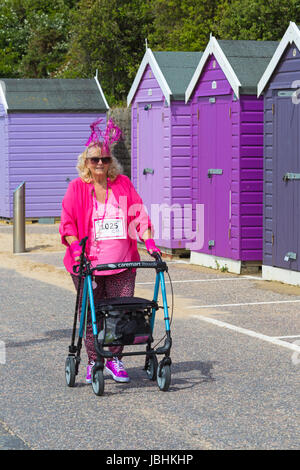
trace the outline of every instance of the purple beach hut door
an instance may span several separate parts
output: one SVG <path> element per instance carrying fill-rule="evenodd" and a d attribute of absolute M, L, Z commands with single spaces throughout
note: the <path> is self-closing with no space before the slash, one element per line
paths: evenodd
<path fill-rule="evenodd" d="M 199 122 L 198 120 L 199 152 L 199 189 L 200 203 L 204 205 L 204 239 L 203 252 L 209 254 L 229 258 L 231 254 L 230 239 L 231 197 L 231 127 L 230 112 L 231 96 L 217 96 L 213 97 L 199 98 L 198 110 Z"/>
<path fill-rule="evenodd" d="M 274 200 L 273 227 L 273 236 L 275 237 L 273 245 L 273 264 L 278 267 L 295 270 L 299 270 L 299 266 L 298 257 L 300 256 L 298 235 L 299 219 L 300 189 L 299 127 L 300 123 L 299 113 L 300 111 L 299 106 L 293 103 L 292 98 L 292 94 L 295 90 L 282 91 L 274 91 L 275 116 L 274 125 L 275 140 L 274 144 L 275 150 L 274 155 L 275 159 L 274 163 L 273 176 L 274 189 L 273 194 Z"/>
<path fill-rule="evenodd" d="M 147 209 L 149 215 L 151 216 L 151 204 L 163 204 L 163 176 L 164 172 L 163 155 L 163 125 L 162 118 L 163 102 L 156 103 L 139 103 L 138 118 L 138 191 Z M 155 235 L 158 235 L 157 230 Z"/>

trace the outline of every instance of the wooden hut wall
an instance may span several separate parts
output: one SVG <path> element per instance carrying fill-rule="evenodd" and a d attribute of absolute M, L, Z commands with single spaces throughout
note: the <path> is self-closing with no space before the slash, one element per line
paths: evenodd
<path fill-rule="evenodd" d="M 236 260 L 262 260 L 262 216 L 263 190 L 262 186 L 263 176 L 263 101 L 253 96 L 241 95 L 239 100 L 235 97 L 232 89 L 225 75 L 213 54 L 208 60 L 205 66 L 193 93 L 191 105 L 192 123 L 192 145 L 191 149 L 193 220 L 193 230 L 196 230 L 196 205 L 199 201 L 199 193 L 201 181 L 199 177 L 199 138 L 198 134 L 199 116 L 198 106 L 200 97 L 228 96 L 231 101 L 230 107 L 231 137 L 230 179 L 231 198 L 229 223 L 228 227 L 222 227 L 229 233 L 230 258 Z M 206 247 L 199 251 L 209 254 L 212 252 Z M 213 208 L 217 213 L 218 207 Z M 213 82 L 215 88 L 211 87 Z"/>
<path fill-rule="evenodd" d="M 9 217 L 8 191 L 8 161 L 7 138 L 7 116 L 4 108 L 0 103 L 0 217 Z"/>
<path fill-rule="evenodd" d="M 61 212 L 61 202 L 67 188 L 69 181 L 78 176 L 76 168 L 78 155 L 84 150 L 86 142 L 90 134 L 90 123 L 99 117 L 103 117 L 103 128 L 107 119 L 105 114 L 82 113 L 12 113 L 7 115 L 8 144 L 9 160 L 8 164 L 9 186 L 9 210 L 7 217 L 13 217 L 13 191 L 22 181 L 26 182 L 26 218 L 53 217 L 59 217 Z"/>
<path fill-rule="evenodd" d="M 162 138 L 162 156 L 156 167 L 156 185 L 157 201 L 150 202 L 168 205 L 170 209 L 170 217 L 161 218 L 156 235 L 156 240 L 159 245 L 170 249 L 185 248 L 184 228 L 182 219 L 184 205 L 191 204 L 191 180 L 192 176 L 190 146 L 191 142 L 190 125 L 191 118 L 190 113 L 190 105 L 180 100 L 172 101 L 168 107 L 161 89 L 149 65 L 148 65 L 144 73 L 132 103 L 132 178 L 135 186 L 142 196 L 147 206 L 148 195 L 144 195 L 144 189 L 141 183 L 141 170 L 144 166 L 143 145 L 141 130 L 141 113 L 145 112 L 143 107 L 147 104 L 152 104 L 154 108 L 160 106 L 161 111 L 157 115 L 155 126 L 149 128 L 151 139 L 156 140 L 155 128 L 161 128 Z"/>
<path fill-rule="evenodd" d="M 284 262 L 284 255 L 289 251 L 295 251 L 299 257 L 300 249 L 300 232 L 298 211 L 300 198 L 300 191 L 296 181 L 286 183 L 285 188 L 281 187 L 283 174 L 278 174 L 279 167 L 286 167 L 286 171 L 300 171 L 299 158 L 293 165 L 289 165 L 293 148 L 300 150 L 299 137 L 299 132 L 296 142 L 292 133 L 291 118 L 299 119 L 299 105 L 292 102 L 292 95 L 280 98 L 286 101 L 286 108 L 290 113 L 285 115 L 286 126 L 278 134 L 276 126 L 276 120 L 279 116 L 276 99 L 280 90 L 289 90 L 292 94 L 295 90 L 293 82 L 299 79 L 300 63 L 300 52 L 293 42 L 283 54 L 264 93 L 264 114 L 265 118 L 264 153 L 265 157 L 264 174 L 264 232 L 263 265 L 272 266 L 295 270 L 299 270 L 298 259 Z M 287 150 L 286 154 L 277 154 L 276 145 L 284 144 Z M 288 199 L 284 192 L 288 187 L 293 191 Z M 277 161 L 280 157 L 281 162 Z"/>
<path fill-rule="evenodd" d="M 171 121 L 170 112 L 170 107 L 165 106 L 165 98 L 149 64 L 146 68 L 132 103 L 132 180 L 135 187 L 142 197 L 149 213 L 151 216 L 151 204 L 156 203 L 158 200 L 160 204 L 171 204 L 170 158 L 170 129 Z M 159 120 L 155 125 L 161 128 L 162 139 L 161 160 L 158 162 L 159 166 L 154 175 L 156 184 L 158 177 L 159 181 L 156 185 L 156 195 L 157 201 L 151 199 L 151 195 L 146 190 L 142 180 L 142 170 L 145 166 L 145 161 L 143 148 L 147 145 L 142 134 L 141 123 L 142 115 L 140 114 L 145 113 L 144 106 L 151 104 L 155 109 L 161 108 Z M 161 222 L 156 228 L 155 236 L 157 243 L 166 247 L 171 247 L 170 240 L 164 241 L 161 236 L 162 232 Z M 157 137 L 152 127 L 149 127 L 147 137 L 154 142 Z"/>

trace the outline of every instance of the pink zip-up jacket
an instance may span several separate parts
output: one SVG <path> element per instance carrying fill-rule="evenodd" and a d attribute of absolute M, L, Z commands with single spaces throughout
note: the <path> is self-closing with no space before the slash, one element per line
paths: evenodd
<path fill-rule="evenodd" d="M 70 182 L 67 190 L 62 202 L 61 220 L 59 228 L 62 243 L 67 247 L 64 259 L 64 264 L 68 272 L 73 274 L 73 267 L 74 261 L 71 255 L 68 243 L 65 238 L 67 236 L 73 236 L 77 237 L 79 241 L 83 238 L 89 235 L 90 222 L 92 217 L 94 188 L 93 184 L 84 182 L 81 178 L 77 178 Z M 107 181 L 124 215 L 127 216 L 127 231 L 130 242 L 130 261 L 139 261 L 140 257 L 137 248 L 137 233 L 141 241 L 143 235 L 149 227 L 153 234 L 153 227 L 144 206 L 141 198 L 136 191 L 132 183 L 128 177 L 124 175 L 118 175 L 114 181 Z M 90 240 L 87 240 L 86 252 L 89 252 Z"/>

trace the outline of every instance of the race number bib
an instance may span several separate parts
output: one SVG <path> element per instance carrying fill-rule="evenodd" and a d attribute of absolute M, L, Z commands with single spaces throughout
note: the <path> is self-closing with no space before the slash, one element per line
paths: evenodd
<path fill-rule="evenodd" d="M 94 220 L 94 226 L 95 240 L 121 239 L 126 239 L 124 219 L 123 216 L 119 218 L 112 218 L 98 219 Z"/>

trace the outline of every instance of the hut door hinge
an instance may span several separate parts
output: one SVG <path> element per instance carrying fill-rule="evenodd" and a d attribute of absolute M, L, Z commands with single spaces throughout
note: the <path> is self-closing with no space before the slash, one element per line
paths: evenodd
<path fill-rule="evenodd" d="M 231 107 L 229 107 L 229 118 L 231 118 Z"/>
<path fill-rule="evenodd" d="M 276 114 L 275 113 L 275 106 L 273 102 L 272 107 L 272 115 Z"/>
<path fill-rule="evenodd" d="M 197 119 L 199 122 L 199 107 L 197 110 Z"/>
<path fill-rule="evenodd" d="M 162 122 L 164 122 L 164 112 L 162 112 Z"/>
<path fill-rule="evenodd" d="M 272 234 L 272 247 L 274 244 L 274 234 Z"/>

